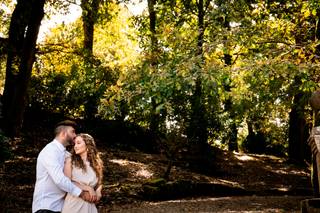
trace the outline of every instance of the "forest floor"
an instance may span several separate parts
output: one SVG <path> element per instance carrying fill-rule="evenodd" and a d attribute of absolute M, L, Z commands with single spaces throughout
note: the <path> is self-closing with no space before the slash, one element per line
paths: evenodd
<path fill-rule="evenodd" d="M 178 184 L 171 184 L 175 189 L 182 193 L 173 195 L 171 190 L 164 191 L 164 197 L 157 196 L 155 200 L 142 199 L 137 199 L 142 186 L 148 182 L 148 180 L 159 177 L 165 170 L 166 166 L 166 159 L 160 155 L 127 152 L 123 151 L 109 150 L 107 169 L 113 174 L 108 177 L 110 182 L 107 186 L 107 193 L 108 205 L 99 205 L 101 212 L 174 212 L 292 212 L 300 212 L 300 201 L 312 197 L 312 190 L 310 182 L 310 171 L 306 168 L 297 166 L 287 163 L 285 159 L 272 156 L 234 153 L 222 151 L 216 161 L 217 167 L 219 171 L 215 171 L 213 175 L 204 174 L 177 166 L 173 166 L 170 177 L 172 183 L 183 180 L 185 184 L 193 184 L 194 192 L 184 189 Z M 203 190 L 201 184 L 210 191 Z"/>
<path fill-rule="evenodd" d="M 149 154 L 134 149 L 130 151 L 113 147 L 105 147 L 98 139 L 97 143 L 105 165 L 105 176 L 103 197 L 97 206 L 100 212 L 163 212 L 167 213 L 174 212 L 300 212 L 300 201 L 312 197 L 312 188 L 310 182 L 310 171 L 307 166 L 299 166 L 288 163 L 285 159 L 273 156 L 238 153 L 216 150 L 213 162 L 198 161 L 192 157 L 187 161 L 183 159 L 176 159 L 172 165 L 168 180 L 161 179 L 168 166 L 168 160 L 164 154 Z M 26 134 L 21 138 L 10 142 L 13 152 L 13 158 L 5 162 L 0 168 L 0 212 L 30 212 L 35 179 L 35 168 L 37 155 L 43 146 L 51 141 L 50 137 L 41 135 L 41 126 L 35 132 Z"/>

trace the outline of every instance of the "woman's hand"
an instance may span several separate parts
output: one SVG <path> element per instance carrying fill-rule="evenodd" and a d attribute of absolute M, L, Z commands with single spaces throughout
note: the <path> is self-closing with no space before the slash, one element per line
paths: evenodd
<path fill-rule="evenodd" d="M 101 192 L 96 192 L 97 196 L 97 203 L 101 198 L 102 196 Z"/>
<path fill-rule="evenodd" d="M 96 191 L 97 198 L 96 203 L 101 199 L 102 195 L 101 190 L 102 192 L 102 186 L 101 185 L 96 189 L 95 193 Z"/>

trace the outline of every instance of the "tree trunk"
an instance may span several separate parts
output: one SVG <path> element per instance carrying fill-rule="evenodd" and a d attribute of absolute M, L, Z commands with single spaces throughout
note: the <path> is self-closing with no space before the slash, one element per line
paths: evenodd
<path fill-rule="evenodd" d="M 156 35 L 156 22 L 157 20 L 155 8 L 156 0 L 148 0 L 149 21 L 149 27 L 151 34 L 150 36 L 151 40 L 151 44 L 152 58 L 152 62 L 151 60 L 152 65 L 157 65 L 157 60 L 158 62 L 157 55 L 157 43 L 158 43 Z"/>
<path fill-rule="evenodd" d="M 228 134 L 228 150 L 231 151 L 238 151 L 238 145 L 237 141 L 238 131 L 235 119 L 236 119 L 236 116 L 233 107 L 233 101 L 231 96 L 229 96 L 229 97 L 226 101 L 228 104 L 225 109 L 229 110 L 231 122 L 228 129 L 230 130 Z M 224 35 L 224 47 L 228 51 L 224 53 L 224 62 L 226 66 L 231 66 L 232 64 L 232 55 L 230 54 L 229 47 L 228 37 Z M 223 21 L 223 27 L 227 29 L 228 30 L 230 30 L 230 22 L 229 22 L 227 14 L 225 14 L 225 18 Z M 230 87 L 231 81 L 226 87 L 226 92 L 231 92 L 231 85 Z"/>
<path fill-rule="evenodd" d="M 81 0 L 82 17 L 83 31 L 84 35 L 83 46 L 83 57 L 85 66 L 87 70 L 85 71 L 89 71 L 89 75 L 93 67 L 94 60 L 93 53 L 94 28 L 94 26 L 97 20 L 98 12 L 100 1 L 101 0 Z M 98 100 L 97 95 L 93 94 L 92 93 L 89 97 L 88 95 L 85 105 L 85 115 L 86 119 L 93 119 L 97 112 Z"/>
<path fill-rule="evenodd" d="M 9 36 L 7 57 L 6 74 L 5 84 L 3 98 L 4 104 L 3 108 L 4 118 L 4 129 L 7 135 L 12 136 L 18 136 L 22 127 L 24 112 L 26 107 L 28 95 L 28 87 L 31 76 L 32 68 L 35 58 L 36 43 L 41 22 L 44 15 L 44 6 L 45 0 L 31 0 L 27 1 L 23 0 L 18 0 L 14 11 L 12 15 L 9 31 Z"/>
<path fill-rule="evenodd" d="M 197 77 L 194 93 L 191 99 L 191 115 L 187 134 L 190 141 L 192 143 L 199 145 L 199 147 L 206 147 L 208 138 L 206 114 L 206 110 L 203 102 L 202 85 L 201 77 L 199 76 Z M 199 70 L 203 69 L 202 68 L 202 64 L 206 61 L 203 57 L 203 52 L 204 32 L 205 28 L 204 23 L 204 17 L 205 13 L 204 8 L 204 4 L 203 0 L 199 0 L 198 5 L 198 28 L 197 51 L 197 55 L 201 57 L 198 65 Z"/>
<path fill-rule="evenodd" d="M 308 148 L 306 144 L 309 135 L 307 126 L 305 118 L 304 119 L 305 113 L 304 108 L 306 103 L 302 102 L 304 94 L 301 90 L 297 89 L 302 83 L 301 78 L 298 74 L 294 79 L 292 86 L 293 87 L 292 91 L 297 91 L 293 98 L 293 103 L 291 107 L 291 110 L 289 114 L 289 149 L 288 153 L 290 161 L 301 163 L 305 160 L 305 154 Z M 306 32 L 302 32 L 298 29 L 303 29 L 304 24 L 302 20 L 305 20 L 298 17 L 295 21 L 297 32 L 294 36 L 295 36 L 295 42 L 297 46 L 303 46 L 306 41 L 307 41 L 308 37 L 304 33 Z"/>
<path fill-rule="evenodd" d="M 156 24 L 157 20 L 155 8 L 156 0 L 148 0 L 149 21 L 149 29 L 151 33 L 150 36 L 151 57 L 150 60 L 151 65 L 155 70 L 158 64 L 158 41 L 156 35 Z M 159 132 L 160 118 L 160 113 L 156 111 L 157 105 L 153 97 L 151 103 L 152 104 L 152 108 L 150 118 L 150 124 L 149 126 L 151 131 L 156 134 Z"/>
<path fill-rule="evenodd" d="M 303 106 L 300 106 L 299 103 L 304 95 L 302 93 L 298 93 L 300 94 L 295 95 L 293 100 L 293 104 L 291 110 L 289 114 L 289 150 L 288 155 L 289 153 L 289 159 L 294 162 L 297 162 L 302 163 L 304 160 L 305 156 L 305 152 L 307 148 L 306 143 L 308 136 L 307 128 L 305 118 L 304 120 L 304 115 Z"/>
<path fill-rule="evenodd" d="M 83 25 L 84 39 L 83 43 L 84 57 L 86 63 L 90 65 L 92 63 L 93 49 L 94 30 L 94 26 L 97 20 L 97 15 L 99 7 L 100 1 L 101 0 L 81 0 L 82 18 Z"/>
<path fill-rule="evenodd" d="M 191 113 L 191 120 L 188 129 L 188 139 L 191 143 L 196 145 L 199 146 L 200 150 L 203 148 L 207 147 L 207 140 L 208 136 L 207 129 L 207 121 L 205 118 L 206 111 L 203 103 L 202 102 L 202 96 L 201 81 L 197 79 L 195 91 L 192 97 L 191 104 L 192 109 Z"/>

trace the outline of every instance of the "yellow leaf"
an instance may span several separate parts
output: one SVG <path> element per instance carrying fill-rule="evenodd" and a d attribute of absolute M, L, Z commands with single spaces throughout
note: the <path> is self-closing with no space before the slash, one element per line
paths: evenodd
<path fill-rule="evenodd" d="M 305 18 L 309 17 L 311 13 L 310 14 L 310 10 L 305 10 L 304 12 L 304 16 Z"/>
<path fill-rule="evenodd" d="M 118 79 L 116 84 L 118 85 L 116 86 L 122 86 L 123 84 L 120 79 Z"/>

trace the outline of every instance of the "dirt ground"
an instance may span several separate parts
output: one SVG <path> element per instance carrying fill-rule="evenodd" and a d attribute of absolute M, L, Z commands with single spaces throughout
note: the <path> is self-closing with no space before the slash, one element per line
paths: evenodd
<path fill-rule="evenodd" d="M 224 151 L 217 153 L 214 164 L 202 165 L 206 170 L 197 169 L 188 162 L 180 161 L 174 162 L 168 181 L 169 185 L 173 187 L 161 194 L 155 199 L 142 192 L 144 185 L 160 178 L 165 172 L 169 161 L 163 154 L 148 154 L 136 151 L 129 151 L 100 147 L 101 153 L 105 166 L 104 197 L 98 205 L 99 212 L 163 212 L 167 213 L 174 212 L 299 212 L 301 200 L 312 197 L 312 191 L 310 181 L 310 170 L 305 166 L 297 166 L 290 164 L 284 159 L 272 156 L 235 153 L 231 153 Z M 17 140 L 13 145 L 15 157 L 1 166 L 0 175 L 0 212 L 31 212 L 32 196 L 35 178 L 35 169 L 36 157 L 42 146 L 38 144 L 32 146 Z M 179 181 L 191 185 L 174 185 Z M 212 187 L 209 191 L 207 187 Z"/>
<path fill-rule="evenodd" d="M 116 212 L 123 213 L 127 212 L 134 213 L 163 213 L 198 212 L 207 213 L 211 212 L 218 213 L 246 212 L 249 213 L 273 213 L 280 212 L 282 213 L 287 212 L 289 213 L 300 212 L 300 201 L 307 198 L 304 196 L 236 196 L 234 197 L 198 198 L 190 199 L 174 200 L 158 202 L 146 202 L 139 205 L 131 205 L 115 206 L 110 209 L 105 209 L 101 208 L 99 212 Z"/>
<path fill-rule="evenodd" d="M 100 205 L 100 212 L 153 212 L 157 213 L 182 212 L 286 212 L 300 212 L 300 201 L 312 197 L 312 191 L 310 181 L 310 170 L 306 167 L 300 167 L 287 163 L 285 159 L 272 156 L 221 152 L 216 160 L 216 172 L 212 175 L 207 175 L 174 165 L 171 174 L 171 181 L 186 179 L 198 182 L 215 183 L 243 189 L 248 192 L 248 195 L 238 196 L 231 191 L 227 192 L 221 196 L 215 196 L 215 192 L 207 196 L 200 196 L 196 197 L 189 195 L 185 198 L 179 198 L 161 201 L 155 201 L 135 200 L 136 191 L 126 188 L 130 183 L 131 189 L 135 189 L 140 187 L 144 183 L 150 179 L 155 178 L 165 171 L 166 167 L 164 156 L 112 150 L 109 150 L 108 159 L 109 163 L 107 164 L 108 170 L 114 172 L 110 177 L 107 193 L 108 205 Z M 128 198 L 125 203 L 120 201 L 124 196 Z M 134 185 L 138 187 L 132 187 Z"/>

